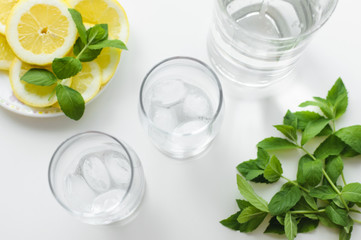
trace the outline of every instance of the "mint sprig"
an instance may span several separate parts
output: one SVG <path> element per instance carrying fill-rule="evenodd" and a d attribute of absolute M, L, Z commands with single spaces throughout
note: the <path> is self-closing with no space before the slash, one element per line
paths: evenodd
<path fill-rule="evenodd" d="M 273 126 L 285 137 L 272 137 L 264 139 L 257 144 L 258 149 L 257 158 L 243 162 L 237 166 L 238 173 L 237 180 L 238 189 L 245 200 L 236 200 L 243 201 L 239 211 L 220 223 L 227 227 L 243 232 L 249 232 L 255 230 L 262 222 L 266 215 L 271 215 L 271 219 L 264 233 L 284 234 L 288 240 L 293 240 L 300 233 L 308 232 L 314 230 L 320 223 L 328 227 L 340 229 L 339 239 L 349 240 L 355 223 L 361 222 L 351 217 L 350 213 L 361 213 L 355 206 L 361 207 L 361 183 L 348 183 L 343 173 L 344 167 L 343 157 L 354 157 L 361 154 L 361 126 L 359 125 L 336 129 L 336 120 L 345 113 L 348 103 L 347 91 L 341 79 L 338 79 L 329 92 L 326 98 L 314 97 L 312 101 L 307 101 L 301 104 L 300 107 L 317 107 L 322 114 L 309 111 L 287 112 L 283 120 L 283 124 Z M 296 180 L 290 180 L 283 175 L 284 170 L 280 160 L 274 155 L 275 151 L 295 150 L 295 148 L 302 151 L 306 154 L 299 159 Z M 285 182 L 281 189 L 273 196 L 269 203 L 257 194 L 248 181 L 270 184 L 281 180 Z M 311 140 L 321 136 L 325 138 L 312 154 L 307 148 Z"/>
<path fill-rule="evenodd" d="M 76 26 L 79 36 L 74 45 L 73 50 L 75 57 L 71 57 L 55 58 L 52 63 L 52 72 L 46 69 L 36 68 L 31 69 L 20 78 L 25 82 L 39 86 L 51 86 L 57 84 L 55 91 L 61 109 L 65 115 L 74 120 L 79 120 L 83 115 L 85 108 L 85 103 L 83 98 L 79 92 L 67 86 L 63 85 L 62 80 L 70 78 L 78 74 L 82 70 L 82 66 L 81 62 L 89 62 L 95 60 L 101 52 L 103 48 L 110 47 L 127 50 L 125 43 L 118 39 L 110 40 L 109 37 L 107 24 L 97 24 L 87 30 L 86 29 L 83 23 L 81 14 L 76 9 L 68 9 Z"/>

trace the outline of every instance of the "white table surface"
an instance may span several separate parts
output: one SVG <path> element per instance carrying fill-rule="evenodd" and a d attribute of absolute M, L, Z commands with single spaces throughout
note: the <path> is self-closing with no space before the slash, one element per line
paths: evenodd
<path fill-rule="evenodd" d="M 343 118 L 338 121 L 338 127 L 361 124 L 361 58 L 361 1 L 340 1 L 333 16 L 317 34 L 298 63 L 296 80 L 277 96 L 265 99 L 251 100 L 237 97 L 226 90 L 226 109 L 222 128 L 211 149 L 201 158 L 184 162 L 173 160 L 161 154 L 151 143 L 140 125 L 137 110 L 140 84 L 148 70 L 159 61 L 175 55 L 185 55 L 195 57 L 207 62 L 206 39 L 212 14 L 213 5 L 211 0 L 122 0 L 121 3 L 127 12 L 131 29 L 128 52 L 124 52 L 119 69 L 110 87 L 86 108 L 85 116 L 78 122 L 62 117 L 46 119 L 34 119 L 15 114 L 0 108 L 0 197 L 0 240 L 23 240 L 28 239 L 45 240 L 97 240 L 139 240 L 143 239 L 162 240 L 198 240 L 280 239 L 276 236 L 262 234 L 267 224 L 262 224 L 256 232 L 248 234 L 230 231 L 218 222 L 236 211 L 235 199 L 240 197 L 236 184 L 236 166 L 242 161 L 255 157 L 257 142 L 272 135 L 278 135 L 272 125 L 281 123 L 287 109 L 296 110 L 297 104 L 314 96 L 326 96 L 327 91 L 338 77 L 342 77 L 349 92 L 349 109 Z M 94 226 L 86 225 L 74 219 L 56 202 L 49 189 L 47 178 L 48 165 L 53 152 L 62 141 L 74 134 L 89 130 L 103 131 L 123 140 L 133 147 L 140 157 L 143 164 L 147 183 L 145 197 L 137 216 L 126 225 Z M 348 181 L 360 181 L 361 157 L 346 161 L 345 174 Z M 298 235 L 297 239 L 338 239 L 338 233 L 320 226 L 314 233 Z M 285 156 L 279 156 L 284 164 L 286 177 L 295 178 L 297 160 Z M 267 188 L 258 186 L 256 191 L 263 191 L 268 201 L 280 185 Z M 352 239 L 361 239 L 361 226 L 355 226 Z"/>

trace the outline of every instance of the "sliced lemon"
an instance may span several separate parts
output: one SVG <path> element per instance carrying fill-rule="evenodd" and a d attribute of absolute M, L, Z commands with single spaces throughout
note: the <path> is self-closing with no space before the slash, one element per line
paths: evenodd
<path fill-rule="evenodd" d="M 13 7 L 19 0 L 0 0 L 0 33 L 5 34 L 6 24 L 6 22 L 10 13 L 10 12 Z"/>
<path fill-rule="evenodd" d="M 43 65 L 48 65 L 57 57 L 62 57 L 66 55 L 72 47 L 76 39 L 77 33 L 76 27 L 69 12 L 67 3 L 61 0 L 20 0 L 12 9 L 7 22 L 6 29 L 6 36 L 9 44 L 16 55 L 22 60 L 30 64 Z"/>
<path fill-rule="evenodd" d="M 102 80 L 101 71 L 99 66 L 96 62 L 92 61 L 94 62 L 88 62 L 82 63 L 82 71 L 72 78 L 72 82 L 71 87 L 72 88 L 79 92 L 82 96 L 86 104 L 88 102 L 96 96 L 99 91 L 101 84 Z"/>
<path fill-rule="evenodd" d="M 38 86 L 31 84 L 25 82 L 19 79 L 28 71 L 35 66 L 27 64 L 16 58 L 15 58 L 11 65 L 9 72 L 10 83 L 15 96 L 22 102 L 26 104 L 33 107 L 47 107 L 52 105 L 56 103 L 57 101 L 56 95 L 53 92 L 57 84 L 50 86 Z M 71 83 L 71 79 L 66 79 L 63 83 L 69 87 Z"/>
<path fill-rule="evenodd" d="M 92 24 L 108 24 L 109 30 L 109 34 L 112 39 L 119 39 L 126 43 L 128 39 L 129 33 L 129 25 L 128 21 L 127 16 L 123 8 L 118 1 L 114 0 L 70 0 L 68 1 L 71 5 L 71 6 L 80 12 L 83 18 L 83 21 Z"/>
<path fill-rule="evenodd" d="M 0 34 L 0 70 L 8 70 L 10 66 L 12 61 L 14 60 L 15 56 L 11 49 L 10 48 L 5 37 L 6 36 L 4 36 Z"/>
<path fill-rule="evenodd" d="M 101 69 L 102 77 L 102 85 L 104 85 L 109 82 L 109 81 L 113 76 L 115 73 L 117 69 L 118 64 L 120 60 L 121 50 L 116 48 L 104 48 L 101 53 L 97 58 L 95 61 L 98 63 Z"/>

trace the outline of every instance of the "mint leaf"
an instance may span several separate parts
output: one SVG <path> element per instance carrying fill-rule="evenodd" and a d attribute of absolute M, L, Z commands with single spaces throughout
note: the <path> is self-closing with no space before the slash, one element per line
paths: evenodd
<path fill-rule="evenodd" d="M 302 135 L 301 145 L 303 145 L 316 136 L 328 125 L 329 121 L 328 119 L 318 119 L 320 120 L 315 120 L 308 123 Z"/>
<path fill-rule="evenodd" d="M 297 131 L 295 127 L 287 125 L 274 125 L 275 128 L 279 131 L 285 136 L 288 138 L 293 141 L 297 141 Z"/>
<path fill-rule="evenodd" d="M 60 106 L 65 115 L 74 120 L 79 120 L 82 116 L 84 112 L 85 108 L 85 105 L 84 100 L 80 93 L 73 89 L 66 86 L 62 85 L 59 84 L 56 88 L 56 95 Z"/>
<path fill-rule="evenodd" d="M 95 44 L 103 41 L 107 39 L 108 37 L 108 25 L 106 24 L 97 24 L 87 30 L 88 42 L 89 45 Z"/>
<path fill-rule="evenodd" d="M 238 175 L 237 176 L 237 182 L 238 188 L 243 197 L 255 207 L 264 212 L 268 212 L 267 202 L 262 198 L 255 193 L 252 187 L 242 176 Z"/>
<path fill-rule="evenodd" d="M 302 185 L 305 185 L 314 186 L 318 185 L 321 180 L 323 175 L 322 170 L 323 165 L 321 161 L 319 160 L 314 161 L 312 158 L 307 155 L 304 155 L 299 161 L 297 175 L 297 182 Z"/>
<path fill-rule="evenodd" d="M 335 155 L 339 155 L 343 150 L 346 146 L 339 138 L 334 135 L 330 135 L 326 140 L 321 143 L 319 147 L 315 150 L 314 155 L 317 158 L 322 160 L 327 158 L 328 156 Z"/>
<path fill-rule="evenodd" d="M 359 125 L 354 125 L 356 126 L 352 126 L 340 129 L 334 134 L 338 137 L 344 142 L 348 145 L 354 150 L 359 153 L 361 153 L 361 126 Z"/>
<path fill-rule="evenodd" d="M 270 159 L 270 157 L 268 153 L 264 149 L 260 148 L 258 148 L 257 155 L 257 165 L 262 169 L 264 169 L 268 163 Z"/>
<path fill-rule="evenodd" d="M 68 10 L 70 13 L 78 31 L 79 35 L 79 36 L 81 40 L 84 44 L 87 44 L 87 35 L 85 27 L 83 23 L 82 17 L 80 13 L 77 10 L 69 8 Z"/>
<path fill-rule="evenodd" d="M 220 222 L 222 225 L 233 230 L 239 230 L 240 226 L 240 224 L 237 220 L 238 217 L 241 212 L 241 211 L 238 212 L 232 215 L 228 218 L 221 221 Z"/>
<path fill-rule="evenodd" d="M 352 226 L 351 226 L 349 231 L 347 233 L 345 229 L 345 228 L 340 229 L 339 240 L 349 240 L 351 239 L 351 235 L 353 228 Z"/>
<path fill-rule="evenodd" d="M 267 215 L 266 213 L 265 213 L 253 218 L 247 222 L 245 223 L 240 224 L 239 231 L 242 232 L 250 232 L 258 228 L 258 226 L 262 223 L 264 219 Z"/>
<path fill-rule="evenodd" d="M 325 99 L 317 98 L 318 101 L 307 101 L 300 104 L 299 107 L 303 107 L 314 106 L 321 108 L 320 109 L 324 114 L 327 118 L 332 119 L 334 118 L 332 107 L 329 104 Z"/>
<path fill-rule="evenodd" d="M 248 207 L 252 205 L 247 201 L 239 199 L 236 200 L 238 206 L 240 210 L 243 210 Z"/>
<path fill-rule="evenodd" d="M 345 149 L 341 152 L 341 155 L 345 157 L 354 157 L 359 155 L 361 154 L 357 152 L 350 147 L 351 146 L 346 145 Z"/>
<path fill-rule="evenodd" d="M 307 210 L 308 211 L 312 211 L 314 210 L 306 201 L 303 194 L 304 193 L 306 192 L 302 191 L 301 192 L 302 197 L 301 198 L 297 203 L 292 209 L 293 210 L 299 210 L 303 211 Z M 314 217 L 312 216 L 311 218 L 313 219 Z M 316 219 L 318 219 L 317 217 L 316 215 Z M 312 196 L 311 198 L 313 199 Z M 317 211 L 317 208 L 316 209 Z"/>
<path fill-rule="evenodd" d="M 325 185 L 315 188 L 311 189 L 309 195 L 310 193 L 310 196 L 324 200 L 327 200 L 336 198 L 339 195 L 329 186 Z"/>
<path fill-rule="evenodd" d="M 45 69 L 35 68 L 33 68 L 26 72 L 21 78 L 21 80 L 25 81 L 25 82 L 39 86 L 50 86 L 56 83 L 57 83 L 57 79 L 53 73 Z"/>
<path fill-rule="evenodd" d="M 347 227 L 349 223 L 349 217 L 347 211 L 339 208 L 333 204 L 331 204 L 325 208 L 326 212 L 326 214 L 331 221 L 332 222 L 335 224 L 345 227 Z"/>
<path fill-rule="evenodd" d="M 285 222 L 284 227 L 285 233 L 288 239 L 289 240 L 294 240 L 297 234 L 297 223 L 296 219 L 292 215 L 290 212 L 287 212 L 285 218 Z"/>
<path fill-rule="evenodd" d="M 255 218 L 262 217 L 263 215 L 263 219 L 268 214 L 252 206 L 248 206 L 250 207 L 245 208 L 238 217 L 237 220 L 240 223 L 245 223 Z"/>
<path fill-rule="evenodd" d="M 323 225 L 330 228 L 339 228 L 339 226 L 332 222 L 326 214 L 327 213 L 319 213 L 318 216 L 319 219 L 322 225 Z"/>
<path fill-rule="evenodd" d="M 308 205 L 312 210 L 318 210 L 318 207 L 316 202 L 314 198 L 310 196 L 310 194 L 303 191 L 302 190 L 302 195 L 304 199 Z"/>
<path fill-rule="evenodd" d="M 361 201 L 361 184 L 359 183 L 351 183 L 344 186 L 344 188 L 342 190 L 342 197 L 347 201 L 360 203 Z"/>
<path fill-rule="evenodd" d="M 324 117 L 319 114 L 315 112 L 309 111 L 297 111 L 299 112 L 295 112 L 294 115 L 297 119 L 297 125 L 298 129 L 303 131 L 306 127 L 309 122 L 321 119 L 325 119 Z"/>
<path fill-rule="evenodd" d="M 277 221 L 283 226 L 284 226 L 284 216 L 280 215 L 279 215 L 277 216 L 276 217 Z"/>
<path fill-rule="evenodd" d="M 284 119 L 283 121 L 284 125 L 287 125 L 292 127 L 296 129 L 298 129 L 298 120 L 296 115 L 289 110 L 288 110 L 285 116 L 284 115 Z"/>
<path fill-rule="evenodd" d="M 78 38 L 74 46 L 73 51 L 74 55 L 82 62 L 88 62 L 92 61 L 97 58 L 100 53 L 101 53 L 102 49 L 93 50 L 88 48 L 85 48 L 85 44 L 82 42 L 80 38 Z"/>
<path fill-rule="evenodd" d="M 294 185 L 289 185 L 291 186 L 287 186 L 273 196 L 268 206 L 270 214 L 274 216 L 283 214 L 290 210 L 293 206 L 294 207 L 301 198 L 301 192 L 298 187 Z"/>
<path fill-rule="evenodd" d="M 57 77 L 57 78 L 62 79 L 66 79 L 76 75 L 78 73 L 82 70 L 82 66 L 81 62 L 77 59 L 72 57 L 66 57 L 62 58 L 56 58 L 53 60 L 52 67 L 53 71 Z"/>
<path fill-rule="evenodd" d="M 267 151 L 277 150 L 281 150 L 294 149 L 299 147 L 293 143 L 292 143 L 286 139 L 274 137 L 270 137 L 263 140 L 257 144 L 257 147 L 261 148 Z"/>
<path fill-rule="evenodd" d="M 101 49 L 107 47 L 111 47 L 120 49 L 127 50 L 125 43 L 120 40 L 104 40 L 94 44 L 90 45 L 89 48 L 92 49 Z"/>
<path fill-rule="evenodd" d="M 306 233 L 312 231 L 317 228 L 319 224 L 319 220 L 314 220 L 306 218 L 302 218 L 299 222 L 297 226 L 298 233 Z"/>
<path fill-rule="evenodd" d="M 331 103 L 333 107 L 334 111 L 334 114 L 336 119 L 343 115 L 347 109 L 348 101 L 347 91 L 341 78 L 339 78 L 328 93 L 326 100 Z"/>
<path fill-rule="evenodd" d="M 237 166 L 237 170 L 247 179 L 245 180 L 252 180 L 263 174 L 263 169 L 259 168 L 259 167 L 256 160 L 250 160 L 240 164 Z"/>
<path fill-rule="evenodd" d="M 338 156 L 332 156 L 328 158 L 327 158 L 325 162 L 325 170 L 328 175 L 333 183 L 336 184 L 338 179 L 342 173 L 344 166 L 343 160 Z M 327 181 L 325 178 L 324 182 L 326 183 Z"/>
<path fill-rule="evenodd" d="M 266 167 L 264 171 L 264 176 L 267 180 L 271 182 L 275 182 L 279 180 L 282 175 L 283 172 L 282 167 L 280 162 L 276 156 L 273 156 L 270 161 Z"/>
<path fill-rule="evenodd" d="M 280 224 L 276 217 L 272 217 L 269 222 L 269 224 L 264 232 L 265 233 L 273 233 L 281 235 L 285 234 L 284 227 L 284 226 Z"/>
<path fill-rule="evenodd" d="M 323 170 L 323 164 L 321 160 L 316 160 L 314 161 L 308 161 L 304 163 L 303 168 L 303 175 L 306 181 L 306 184 L 310 186 L 316 186 L 321 182 L 323 175 L 322 168 Z"/>

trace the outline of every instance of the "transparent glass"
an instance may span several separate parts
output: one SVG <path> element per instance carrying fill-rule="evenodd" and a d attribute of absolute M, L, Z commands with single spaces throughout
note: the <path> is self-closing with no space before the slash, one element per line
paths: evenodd
<path fill-rule="evenodd" d="M 136 154 L 130 147 L 111 136 L 100 132 L 85 132 L 76 135 L 63 142 L 56 150 L 50 162 L 48 175 L 50 188 L 54 196 L 61 206 L 78 219 L 88 224 L 101 225 L 123 220 L 133 214 L 140 204 L 144 193 L 145 185 L 144 176 L 140 160 Z"/>
<path fill-rule="evenodd" d="M 338 0 L 217 0 L 215 9 L 214 18 L 208 39 L 208 51 L 211 62 L 217 72 L 225 79 L 227 79 L 241 86 L 256 87 L 265 87 L 279 80 L 287 78 L 294 68 L 296 62 L 305 48 L 311 37 L 329 18 L 333 12 L 337 4 Z"/>
<path fill-rule="evenodd" d="M 156 65 L 146 76 L 142 84 L 140 92 L 140 97 L 139 112 L 141 121 L 147 133 L 154 144 L 160 151 L 173 158 L 183 159 L 193 157 L 203 152 L 208 147 L 219 131 L 221 125 L 223 113 L 223 95 L 221 85 L 216 75 L 207 65 L 200 61 L 189 57 L 174 57 L 165 60 Z"/>

